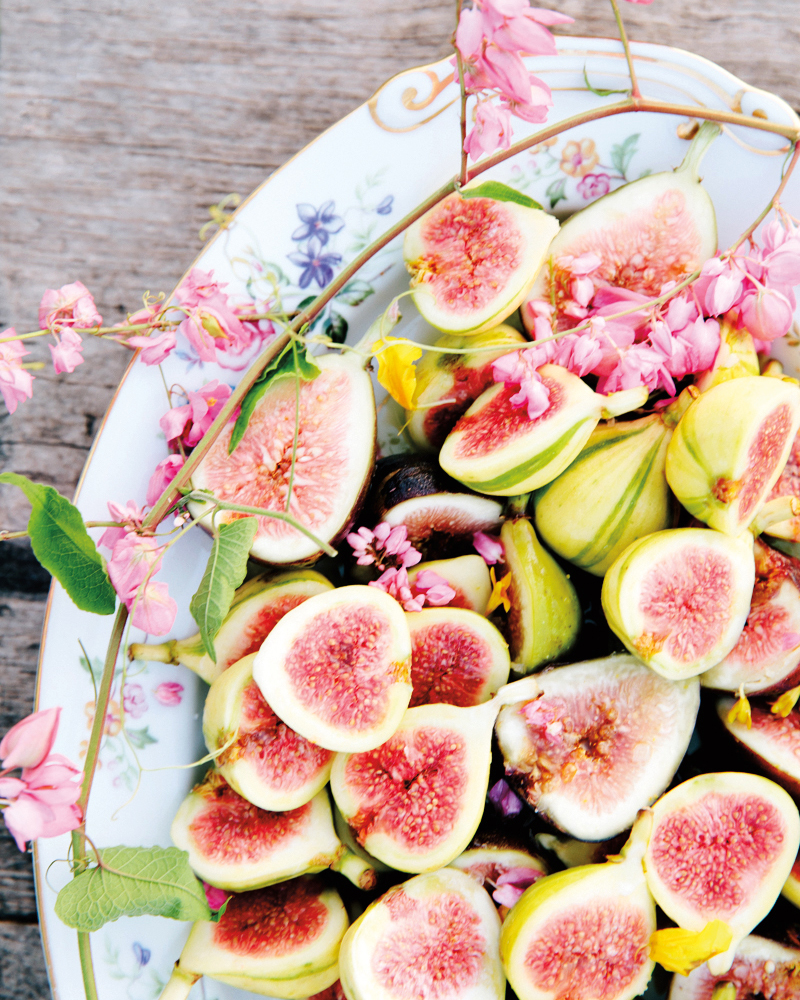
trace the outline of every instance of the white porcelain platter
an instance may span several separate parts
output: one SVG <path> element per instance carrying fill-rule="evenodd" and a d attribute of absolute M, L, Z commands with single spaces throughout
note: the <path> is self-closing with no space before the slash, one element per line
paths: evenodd
<path fill-rule="evenodd" d="M 319 137 L 257 189 L 194 263 L 225 281 L 236 296 L 260 298 L 268 270 L 282 277 L 284 302 L 291 307 L 311 295 L 362 248 L 458 170 L 457 90 L 449 63 L 444 61 L 392 77 L 370 100 Z M 88 816 L 88 833 L 98 846 L 170 844 L 169 827 L 176 808 L 200 772 L 178 768 L 205 754 L 199 725 L 206 685 L 181 666 L 136 663 L 127 676 L 126 740 L 119 720 L 120 676 L 116 682 Z M 609 188 L 680 163 L 688 144 L 675 132 L 685 118 L 642 113 L 614 116 L 572 130 L 499 166 L 491 175 L 524 191 L 561 216 L 580 208 Z M 86 519 L 105 520 L 107 500 L 144 502 L 148 477 L 168 451 L 157 421 L 168 406 L 160 373 L 134 360 L 100 429 L 80 484 L 78 503 Z M 113 621 L 78 611 L 56 583 L 49 599 L 38 680 L 38 708 L 64 707 L 56 750 L 78 762 L 88 739 L 95 695 L 79 644 L 83 643 L 95 672 L 99 674 Z M 702 167 L 718 215 L 720 246 L 727 246 L 766 205 L 778 183 L 787 145 L 779 136 L 736 127 L 714 142 Z M 123 918 L 92 935 L 94 962 L 101 1000 L 155 1000 L 187 936 L 188 925 L 161 918 Z M 701 57 L 659 45 L 635 44 L 634 49 L 641 87 L 646 96 L 687 105 L 761 113 L 776 122 L 799 125 L 793 111 L 777 97 L 753 88 Z M 615 100 L 593 96 L 584 83 L 584 68 L 595 88 L 625 88 L 628 79 L 619 43 L 610 39 L 558 38 L 558 56 L 530 58 L 530 67 L 553 88 L 551 122 Z M 68 837 L 42 841 L 36 852 L 37 889 L 46 955 L 54 997 L 70 1000 L 83 996 L 76 937 L 53 913 L 56 891 L 68 877 L 66 864 Z M 352 342 L 407 284 L 399 239 L 370 262 L 327 311 L 325 319 L 348 322 Z M 197 631 L 187 609 L 200 580 L 210 544 L 203 531 L 192 531 L 169 553 L 161 575 L 181 608 L 171 637 L 181 638 Z M 164 365 L 166 380 L 195 390 L 215 377 L 233 384 L 242 373 L 199 362 L 186 342 Z M 321 267 L 293 263 L 288 257 L 316 250 L 301 233 L 310 214 L 328 228 Z M 192 998 L 210 1000 L 251 996 L 207 979 L 194 987 Z M 169 681 L 183 685 L 180 705 L 162 705 L 154 694 L 159 684 Z M 783 202 L 795 216 L 800 216 L 800 173 L 792 178 Z M 391 408 L 385 407 L 380 437 L 384 450 L 396 450 Z M 398 333 L 426 335 L 408 303 Z M 518 137 L 534 129 L 515 119 Z M 147 641 L 135 630 L 129 641 Z"/>

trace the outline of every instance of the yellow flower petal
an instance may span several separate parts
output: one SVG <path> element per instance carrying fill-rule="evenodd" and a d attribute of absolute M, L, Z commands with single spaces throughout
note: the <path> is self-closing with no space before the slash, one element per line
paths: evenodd
<path fill-rule="evenodd" d="M 800 698 L 800 685 L 783 693 L 771 706 L 771 712 L 783 718 L 788 716 Z"/>
<path fill-rule="evenodd" d="M 752 718 L 750 704 L 744 692 L 742 684 L 739 691 L 739 697 L 728 713 L 727 720 L 729 724 L 739 723 L 745 725 L 748 730 L 752 727 Z"/>
<path fill-rule="evenodd" d="M 496 578 L 494 567 L 490 567 L 490 578 L 493 585 L 493 589 L 489 599 L 486 614 L 490 613 L 502 604 L 506 612 L 510 611 L 511 603 L 508 591 L 511 581 L 511 572 L 507 573 L 498 581 Z"/>
<path fill-rule="evenodd" d="M 650 936 L 650 957 L 668 970 L 686 976 L 713 956 L 722 953 L 730 947 L 733 937 L 730 927 L 723 921 L 716 919 L 706 924 L 701 932 L 690 932 L 679 927 L 660 930 Z"/>
<path fill-rule="evenodd" d="M 400 341 L 395 338 L 386 337 L 374 342 L 374 353 L 379 365 L 377 380 L 397 402 L 406 409 L 413 409 L 413 398 L 416 388 L 416 370 L 413 364 L 423 355 L 420 347 Z"/>

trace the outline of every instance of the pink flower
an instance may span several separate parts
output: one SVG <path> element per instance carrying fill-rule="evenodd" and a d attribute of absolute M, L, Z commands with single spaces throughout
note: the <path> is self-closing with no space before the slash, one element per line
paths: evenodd
<path fill-rule="evenodd" d="M 14 413 L 19 402 L 31 398 L 33 377 L 22 366 L 21 358 L 29 353 L 20 340 L 11 340 L 4 342 L 0 342 L 0 389 L 9 413 Z M 12 326 L 1 332 L 0 337 L 9 335 L 16 336 L 16 331 Z"/>
<path fill-rule="evenodd" d="M 53 333 L 57 338 L 57 345 L 48 345 L 50 349 L 53 363 L 56 373 L 72 373 L 76 367 L 85 361 L 81 353 L 83 349 L 82 338 L 74 330 L 66 328 L 59 334 Z"/>
<path fill-rule="evenodd" d="M 611 183 L 609 175 L 602 173 L 588 173 L 577 183 L 577 188 L 582 197 L 586 200 L 598 198 L 608 193 L 610 189 Z"/>
<path fill-rule="evenodd" d="M 504 549 L 500 539 L 480 531 L 473 533 L 473 544 L 476 551 L 484 560 L 489 565 L 494 565 L 504 560 Z"/>
<path fill-rule="evenodd" d="M 144 690 L 138 683 L 126 683 L 123 689 L 123 705 L 125 713 L 136 719 L 140 718 L 147 710 L 148 707 Z"/>
<path fill-rule="evenodd" d="M 503 381 L 508 388 L 519 385 L 519 391 L 508 400 L 514 408 L 526 406 L 529 419 L 533 420 L 545 413 L 549 406 L 550 393 L 536 369 L 546 362 L 553 349 L 552 342 L 539 348 L 531 348 L 505 355 L 493 362 L 493 377 L 496 382 Z"/>
<path fill-rule="evenodd" d="M 209 908 L 214 911 L 219 911 L 231 894 L 224 890 L 214 887 L 204 881 L 202 882 Z"/>
<path fill-rule="evenodd" d="M 21 720 L 8 731 L 0 743 L 0 756 L 3 768 L 7 770 L 19 767 L 26 768 L 36 768 L 51 751 L 58 727 L 61 709 L 57 707 L 36 712 Z"/>
<path fill-rule="evenodd" d="M 135 348 L 141 348 L 140 359 L 145 365 L 156 365 L 162 363 L 175 347 L 177 342 L 175 329 L 170 326 L 157 335 L 154 333 L 149 336 L 139 335 L 127 338 L 126 345 Z M 131 317 L 131 324 L 135 321 L 135 317 Z"/>
<path fill-rule="evenodd" d="M 492 895 L 495 902 L 510 908 L 516 904 L 526 888 L 533 884 L 539 879 L 543 877 L 543 872 L 534 868 L 515 868 L 501 874 L 497 879 L 496 888 Z"/>
<path fill-rule="evenodd" d="M 377 587 L 396 599 L 408 613 L 422 610 L 425 603 L 425 594 L 420 594 L 415 597 L 411 591 L 406 567 L 395 568 L 390 566 L 377 580 L 369 582 L 369 586 Z"/>
<path fill-rule="evenodd" d="M 456 595 L 455 590 L 448 584 L 446 580 L 431 570 L 423 570 L 416 575 L 414 586 L 416 590 L 424 592 L 426 603 L 432 606 L 444 606 L 449 604 Z"/>
<path fill-rule="evenodd" d="M 156 502 L 179 472 L 185 462 L 185 458 L 178 454 L 174 454 L 159 462 L 148 483 L 146 502 L 148 506 L 155 506 Z"/>
<path fill-rule="evenodd" d="M 720 257 L 713 257 L 706 261 L 701 270 L 701 275 L 694 284 L 694 289 L 704 306 L 705 313 L 710 316 L 721 316 L 737 304 L 742 296 L 745 273 L 738 268 L 734 268 L 730 260 L 723 261 Z"/>
<path fill-rule="evenodd" d="M 130 499 L 127 504 L 123 506 L 112 501 L 108 501 L 107 505 L 111 519 L 122 523 L 121 527 L 108 527 L 101 537 L 98 544 L 112 549 L 118 540 L 128 532 L 141 529 L 145 511 Z"/>
<path fill-rule="evenodd" d="M 130 600 L 126 602 L 128 608 L 132 613 L 132 624 L 146 633 L 153 635 L 164 635 L 172 628 L 177 612 L 177 605 L 174 599 L 168 594 L 168 587 L 165 582 L 147 582 L 143 592 L 137 591 Z"/>
<path fill-rule="evenodd" d="M 741 304 L 741 320 L 748 331 L 759 340 L 772 341 L 785 335 L 791 327 L 794 310 L 788 298 L 778 290 L 767 287 L 763 287 L 745 296 Z"/>
<path fill-rule="evenodd" d="M 389 563 L 398 563 L 405 568 L 415 565 L 421 560 L 421 555 L 407 539 L 407 527 L 403 525 L 393 527 L 385 522 L 380 522 L 372 532 L 365 527 L 358 528 L 358 532 L 347 534 L 347 540 L 357 557 L 357 565 L 370 565 L 375 564 L 376 568 L 383 571 Z"/>
<path fill-rule="evenodd" d="M 180 438 L 190 448 L 197 444 L 208 429 L 231 394 L 230 387 L 215 380 L 203 386 L 198 392 L 187 391 L 188 404 L 170 409 L 159 421 L 161 427 L 170 445 Z"/>
<path fill-rule="evenodd" d="M 193 268 L 176 291 L 174 303 L 183 310 L 187 317 L 179 325 L 179 330 L 195 349 L 200 359 L 213 362 L 217 360 L 216 351 L 239 350 L 252 342 L 253 328 L 246 329 L 238 317 L 232 304 L 224 290 L 227 284 L 214 282 L 213 272 L 204 272 L 197 268 Z"/>
<path fill-rule="evenodd" d="M 488 792 L 488 798 L 503 817 L 515 815 L 522 811 L 523 803 L 519 798 L 512 790 L 504 778 L 497 781 Z"/>
<path fill-rule="evenodd" d="M 466 137 L 464 148 L 472 160 L 476 160 L 484 153 L 491 153 L 500 148 L 509 149 L 512 131 L 510 111 L 499 107 L 488 100 L 478 102 L 474 113 L 475 119 L 475 126 Z"/>
<path fill-rule="evenodd" d="M 40 328 L 58 332 L 64 328 L 86 329 L 101 326 L 102 318 L 97 311 L 92 295 L 80 281 L 62 286 L 57 290 L 47 288 L 40 303 L 38 316 Z"/>
<path fill-rule="evenodd" d="M 107 564 L 108 575 L 115 590 L 122 601 L 129 605 L 129 610 L 138 589 L 144 580 L 158 571 L 163 554 L 154 539 L 141 537 L 135 533 L 127 533 L 115 543 L 112 553 L 112 557 Z"/>
<path fill-rule="evenodd" d="M 171 707 L 179 705 L 181 702 L 184 689 L 183 685 L 175 682 L 162 682 L 154 691 L 155 696 L 159 703 L 165 706 Z"/>

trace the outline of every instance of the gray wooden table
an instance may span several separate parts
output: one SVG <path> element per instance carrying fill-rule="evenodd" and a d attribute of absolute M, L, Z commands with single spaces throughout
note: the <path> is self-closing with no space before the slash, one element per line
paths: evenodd
<path fill-rule="evenodd" d="M 199 249 L 198 230 L 208 217 L 206 208 L 231 191 L 245 195 L 319 132 L 365 100 L 384 79 L 404 68 L 444 56 L 454 19 L 453 0 L 222 0 L 3 0 L 0 19 L 0 328 L 32 329 L 42 291 L 79 278 L 94 292 L 101 314 L 111 322 L 136 309 L 144 289 L 169 291 Z M 800 0 L 656 0 L 651 7 L 623 3 L 631 37 L 689 48 L 715 61 L 751 83 L 772 90 L 800 110 Z M 69 377 L 40 372 L 33 397 L 10 418 L 0 405 L 0 465 L 72 494 L 96 428 L 128 360 L 127 352 L 97 342 L 86 345 L 86 363 Z M 40 633 L 48 581 L 24 545 L 4 543 L 0 557 L 0 734 L 31 710 Z M 21 854 L 0 825 L 0 1000 L 49 997 L 39 938 L 29 855 Z M 576 18 L 575 33 L 613 35 L 614 23 L 602 0 L 554 0 L 552 6 Z M 11 489 L 0 492 L 0 528 L 24 528 L 28 510 Z M 32 357 L 50 360 L 46 347 L 38 345 Z"/>

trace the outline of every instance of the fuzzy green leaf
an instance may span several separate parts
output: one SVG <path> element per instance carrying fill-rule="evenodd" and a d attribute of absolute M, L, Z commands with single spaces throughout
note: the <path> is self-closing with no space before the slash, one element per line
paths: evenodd
<path fill-rule="evenodd" d="M 503 201 L 516 203 L 528 208 L 541 209 L 541 205 L 530 197 L 498 181 L 486 181 L 479 185 L 459 190 L 461 197 L 465 199 L 478 198 L 490 198 L 497 201 Z"/>
<path fill-rule="evenodd" d="M 65 924 L 80 931 L 92 932 L 122 916 L 154 915 L 189 921 L 210 919 L 210 912 L 202 885 L 193 874 L 188 862 L 188 853 L 173 847 L 135 848 L 120 846 L 99 851 L 104 867 L 92 867 L 78 875 L 59 892 L 55 905 L 55 912 Z"/>
<path fill-rule="evenodd" d="M 267 367 L 242 400 L 240 412 L 233 429 L 227 451 L 232 454 L 244 435 L 253 412 L 270 385 L 282 377 L 293 376 L 296 372 L 305 380 L 312 381 L 321 371 L 309 354 L 305 351 L 294 348 L 291 341 Z"/>
<path fill-rule="evenodd" d="M 86 529 L 80 512 L 52 487 L 34 482 L 21 475 L 8 472 L 0 474 L 0 482 L 18 486 L 25 494 L 31 505 L 28 529 L 34 554 L 42 566 L 57 578 L 79 609 L 105 615 L 115 613 L 116 595 L 107 575 L 104 562 Z"/>
<path fill-rule="evenodd" d="M 216 662 L 214 639 L 222 623 L 229 612 L 236 588 L 240 586 L 246 574 L 248 556 L 259 524 L 255 517 L 244 517 L 220 526 L 218 533 L 214 540 L 204 575 L 199 588 L 191 600 L 190 611 L 199 628 L 206 652 Z"/>

